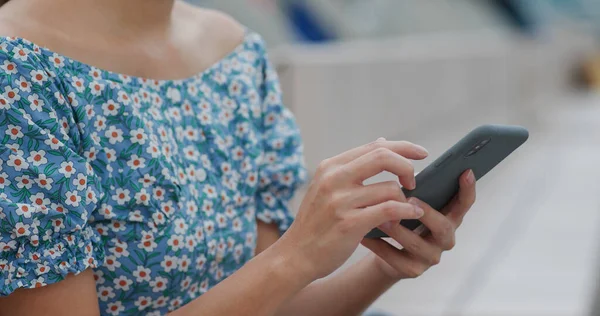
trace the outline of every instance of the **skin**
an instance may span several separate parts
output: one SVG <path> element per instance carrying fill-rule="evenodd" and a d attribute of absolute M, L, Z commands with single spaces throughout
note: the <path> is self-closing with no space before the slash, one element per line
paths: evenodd
<path fill-rule="evenodd" d="M 407 142 L 379 140 L 350 150 L 322 162 L 309 187 L 295 221 L 286 234 L 280 237 L 275 226 L 258 222 L 257 255 L 231 276 L 201 296 L 170 314 L 182 315 L 358 315 L 391 286 L 402 279 L 415 278 L 440 261 L 442 252 L 453 248 L 456 229 L 475 200 L 475 182 L 470 170 L 460 177 L 460 192 L 447 207 L 439 212 L 415 199 L 406 200 L 397 182 L 363 185 L 363 181 L 383 171 L 395 173 L 403 187 L 414 188 L 414 170 L 409 160 L 424 159 L 428 153 L 419 146 Z M 134 76 L 158 79 L 181 79 L 200 72 L 216 62 L 240 43 L 244 29 L 232 19 L 218 12 L 194 8 L 181 2 L 169 0 L 13 0 L 0 9 L 0 34 L 10 36 L 20 36 L 72 58 L 108 70 Z M 100 315 L 92 271 L 88 270 L 76 275 L 70 275 L 63 281 L 37 289 L 19 289 L 8 297 L 0 298 L 0 315 Z M 361 243 L 373 252 L 359 262 L 333 275 L 329 275 L 341 266 Z M 379 227 L 405 248 L 399 249 L 382 240 L 370 240 L 361 238 L 374 227 Z M 428 233 L 420 235 L 396 224 L 400 219 L 420 219 L 428 228 Z"/>

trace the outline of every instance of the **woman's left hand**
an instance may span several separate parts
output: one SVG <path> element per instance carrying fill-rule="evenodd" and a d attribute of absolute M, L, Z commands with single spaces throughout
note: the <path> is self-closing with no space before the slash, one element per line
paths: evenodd
<path fill-rule="evenodd" d="M 439 263 L 442 253 L 453 248 L 455 244 L 455 231 L 461 223 L 464 216 L 474 203 L 475 199 L 475 180 L 473 172 L 469 170 L 462 174 L 459 181 L 460 187 L 459 192 L 447 206 L 439 212 L 423 202 L 414 198 L 409 198 L 409 202 L 418 206 L 424 210 L 424 215 L 419 219 L 429 231 L 423 236 L 396 223 L 388 222 L 378 228 L 400 244 L 404 249 L 399 249 L 381 239 L 363 239 L 362 244 L 379 257 L 374 260 L 376 265 L 385 275 L 393 280 L 398 280 L 408 278 L 415 278 L 419 276 L 432 266 Z"/>

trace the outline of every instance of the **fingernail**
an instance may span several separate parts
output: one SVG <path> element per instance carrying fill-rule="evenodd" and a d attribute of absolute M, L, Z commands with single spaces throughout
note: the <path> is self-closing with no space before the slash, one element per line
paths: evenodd
<path fill-rule="evenodd" d="M 376 140 L 379 141 L 385 141 L 387 140 L 383 137 L 380 137 Z"/>
<path fill-rule="evenodd" d="M 423 147 L 419 145 L 415 145 L 415 148 L 418 154 L 422 156 L 428 156 L 429 154 L 427 150 Z"/>
<path fill-rule="evenodd" d="M 411 205 L 419 206 L 419 201 L 418 199 L 414 197 L 410 197 L 408 200 L 408 203 L 413 204 Z"/>
<path fill-rule="evenodd" d="M 416 216 L 417 214 L 417 218 L 419 218 L 423 216 L 424 214 L 424 210 L 420 207 L 418 205 L 414 205 Z"/>
<path fill-rule="evenodd" d="M 469 172 L 467 178 L 469 184 L 473 184 L 475 182 L 475 178 L 474 174 L 472 170 L 469 170 Z"/>

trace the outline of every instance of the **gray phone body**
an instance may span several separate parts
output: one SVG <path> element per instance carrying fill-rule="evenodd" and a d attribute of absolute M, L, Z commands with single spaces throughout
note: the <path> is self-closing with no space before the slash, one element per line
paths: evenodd
<path fill-rule="evenodd" d="M 458 178 L 463 172 L 469 169 L 473 170 L 476 179 L 480 179 L 528 139 L 529 134 L 527 129 L 519 126 L 499 125 L 483 125 L 474 129 L 427 167 L 416 176 L 416 188 L 412 190 L 402 189 L 406 197 L 415 197 L 425 202 L 435 209 L 440 210 L 455 196 L 459 188 Z M 421 222 L 417 220 L 404 220 L 399 223 L 412 231 L 420 226 Z M 375 228 L 364 237 L 371 238 L 388 237 L 380 230 Z M 474 152 L 476 146 L 480 147 Z"/>

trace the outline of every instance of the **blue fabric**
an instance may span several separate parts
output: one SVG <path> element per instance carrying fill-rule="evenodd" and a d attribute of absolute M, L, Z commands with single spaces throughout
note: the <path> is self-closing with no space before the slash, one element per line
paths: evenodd
<path fill-rule="evenodd" d="M 0 38 L 0 195 L 0 294 L 5 297 L 17 289 L 43 286 L 60 281 L 69 273 L 78 273 L 88 268 L 94 269 L 101 312 L 107 315 L 159 315 L 175 309 L 204 293 L 238 269 L 253 256 L 256 243 L 256 221 L 275 222 L 283 233 L 294 219 L 286 205 L 296 187 L 305 180 L 300 134 L 290 111 L 283 107 L 277 75 L 268 60 L 262 38 L 247 29 L 243 43 L 227 56 L 203 72 L 183 80 L 154 80 L 128 76 L 97 68 L 69 58 L 20 38 Z"/>

